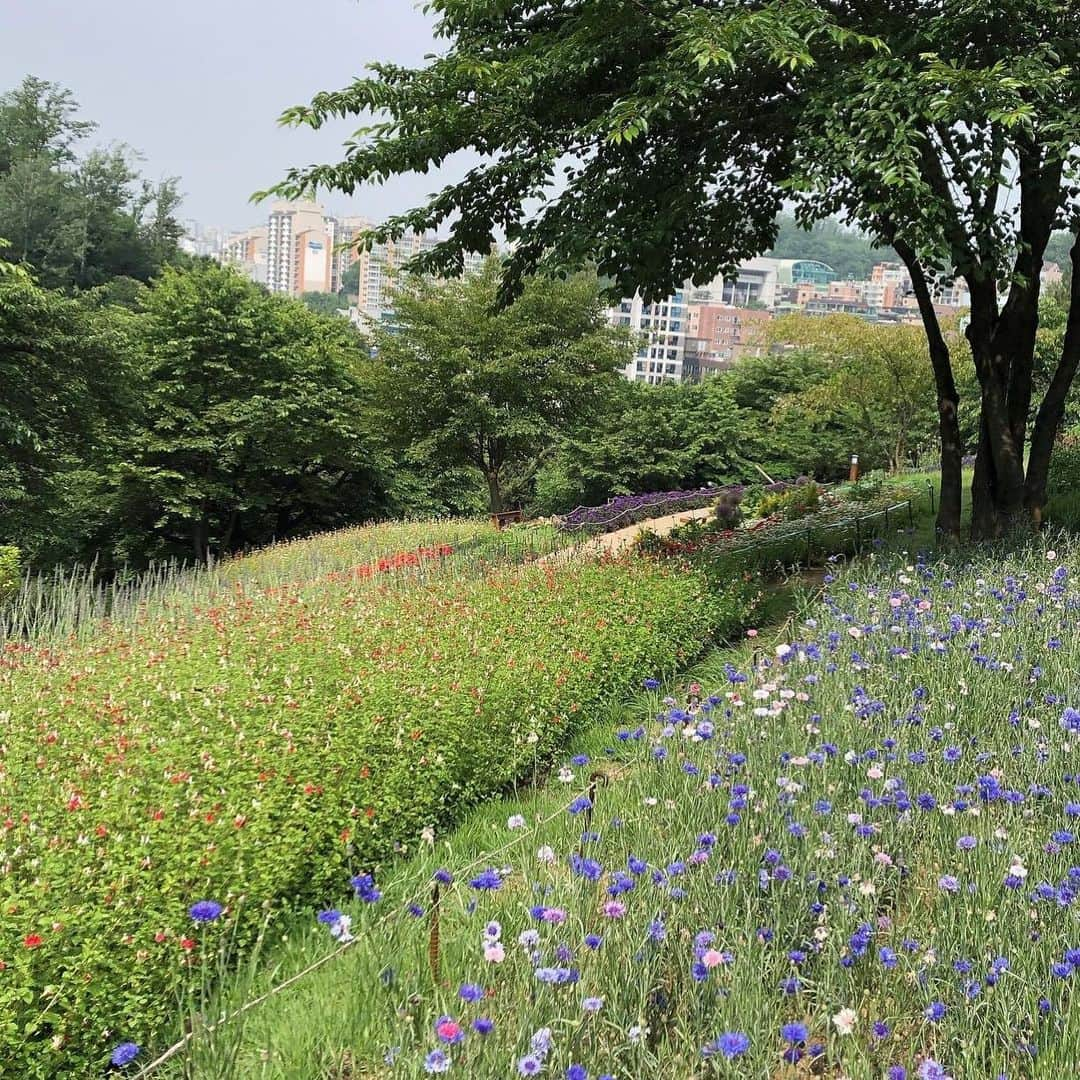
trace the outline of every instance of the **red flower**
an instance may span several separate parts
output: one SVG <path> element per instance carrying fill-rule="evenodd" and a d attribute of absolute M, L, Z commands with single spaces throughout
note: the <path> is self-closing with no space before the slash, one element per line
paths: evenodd
<path fill-rule="evenodd" d="M 40 935 L 33 933 L 25 936 L 23 940 L 24 947 L 27 949 L 34 949 L 39 947 L 44 943 L 44 939 Z"/>
<path fill-rule="evenodd" d="M 196 941 L 186 937 L 180 939 L 180 945 L 182 949 L 188 952 L 192 951 L 196 946 Z"/>

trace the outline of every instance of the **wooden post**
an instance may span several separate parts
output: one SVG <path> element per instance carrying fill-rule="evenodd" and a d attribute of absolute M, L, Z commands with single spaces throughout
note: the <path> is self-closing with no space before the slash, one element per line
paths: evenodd
<path fill-rule="evenodd" d="M 849 481 L 853 483 L 858 481 L 859 477 L 859 460 L 857 454 L 852 454 L 850 462 Z"/>

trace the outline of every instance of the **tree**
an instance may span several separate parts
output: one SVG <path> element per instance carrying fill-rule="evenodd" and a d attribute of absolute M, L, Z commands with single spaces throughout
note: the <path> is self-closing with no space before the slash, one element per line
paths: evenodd
<path fill-rule="evenodd" d="M 138 157 L 127 147 L 97 148 L 79 160 L 75 147 L 96 128 L 92 123 L 74 119 L 79 107 L 70 91 L 28 75 L 17 88 L 0 96 L 0 234 L 7 238 L 7 254 L 32 268 L 43 287 L 90 289 L 120 275 L 146 281 L 177 256 L 182 230 L 176 216 L 180 198 L 175 178 L 153 184 L 140 178 L 134 164 Z"/>
<path fill-rule="evenodd" d="M 0 544 L 11 541 L 36 561 L 52 561 L 82 554 L 81 545 L 92 528 L 91 516 L 72 513 L 72 492 L 92 474 L 101 476 L 105 462 L 114 453 L 132 407 L 129 328 L 123 313 L 92 311 L 72 299 L 41 289 L 28 275 L 0 266 L 0 442 L 5 452 L 0 467 Z"/>
<path fill-rule="evenodd" d="M 856 413 L 859 440 L 850 448 L 867 458 L 863 448 L 872 448 L 895 471 L 910 464 L 910 452 L 932 435 L 934 390 L 925 334 L 913 325 L 871 323 L 854 316 L 837 315 L 819 318 L 793 314 L 774 321 L 767 330 L 770 342 L 809 350 L 828 363 L 826 379 L 799 394 L 787 394 L 785 407 L 851 409 Z M 949 336 L 954 355 L 959 351 L 955 328 L 949 328 Z"/>
<path fill-rule="evenodd" d="M 348 308 L 348 302 L 341 294 L 322 292 L 308 292 L 301 295 L 300 299 L 310 310 L 325 315 L 335 315 L 339 312 Z"/>
<path fill-rule="evenodd" d="M 465 465 L 483 475 L 492 512 L 504 509 L 506 480 L 511 473 L 519 489 L 530 482 L 556 436 L 594 413 L 603 400 L 604 390 L 633 353 L 628 337 L 607 326 L 599 302 L 595 277 L 584 273 L 565 281 L 538 279 L 526 282 L 518 300 L 501 311 L 494 307 L 502 267 L 492 258 L 479 273 L 447 283 L 418 278 L 402 284 L 396 295 L 394 326 L 375 326 L 373 339 L 382 369 L 382 400 L 388 430 L 398 432 L 403 446 L 435 468 Z"/>
<path fill-rule="evenodd" d="M 614 295 L 667 296 L 687 279 L 708 280 L 776 242 L 776 215 L 788 204 L 803 224 L 837 215 L 896 251 L 909 270 L 928 340 L 942 447 L 941 529 L 959 532 L 961 471 L 960 404 L 951 353 L 933 305 L 935 280 L 964 277 L 973 298 L 967 335 L 978 376 L 980 429 L 973 493 L 973 529 L 977 536 L 997 535 L 1017 521 L 1041 519 L 1050 453 L 1080 357 L 1080 274 L 1074 274 L 1068 331 L 1052 377 L 1036 413 L 1025 470 L 1041 265 L 1054 228 L 1073 233 L 1072 259 L 1080 261 L 1076 144 L 1080 121 L 1080 7 L 1069 0 L 1002 0 L 994 5 L 903 0 L 773 0 L 752 4 L 670 0 L 649 4 L 585 0 L 556 4 L 432 0 L 447 47 L 419 70 L 376 64 L 369 76 L 284 114 L 287 122 L 318 127 L 333 117 L 377 113 L 365 136 L 351 142 L 344 163 L 292 170 L 276 191 L 293 196 L 321 187 L 351 191 L 360 183 L 428 168 L 469 147 L 485 159 L 423 206 L 373 229 L 368 241 L 449 224 L 449 238 L 415 260 L 418 268 L 443 275 L 460 269 L 463 252 L 483 249 L 501 228 L 514 245 L 502 291 L 504 300 L 518 292 L 527 274 L 594 263 Z"/>
<path fill-rule="evenodd" d="M 665 383 L 655 387 L 620 379 L 611 384 L 603 409 L 585 425 L 564 434 L 537 479 L 537 501 L 544 512 L 564 512 L 577 505 L 597 505 L 614 495 L 668 490 L 734 482 L 745 478 L 750 469 L 742 453 L 742 433 L 747 419 L 734 400 L 731 382 L 722 376 L 697 384 Z"/>
<path fill-rule="evenodd" d="M 348 321 L 316 315 L 294 300 L 273 296 L 230 269 L 206 263 L 185 271 L 168 269 L 146 297 L 139 331 L 141 415 L 118 475 L 119 501 L 136 535 L 140 524 L 158 536 L 158 555 L 187 555 L 199 560 L 277 538 L 366 520 L 384 509 L 382 473 L 387 466 L 366 417 L 365 369 L 371 366 L 363 342 Z"/>

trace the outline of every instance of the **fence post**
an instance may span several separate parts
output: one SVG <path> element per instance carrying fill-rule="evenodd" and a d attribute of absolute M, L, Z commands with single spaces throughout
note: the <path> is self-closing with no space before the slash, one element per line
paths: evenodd
<path fill-rule="evenodd" d="M 932 481 L 927 480 L 927 484 L 929 496 L 931 515 L 936 514 L 935 495 L 934 487 Z"/>
<path fill-rule="evenodd" d="M 861 536 L 861 530 L 860 526 L 861 518 L 857 515 L 854 522 L 855 526 L 855 537 L 856 541 L 855 548 L 857 552 L 861 550 L 862 545 Z"/>
<path fill-rule="evenodd" d="M 812 561 L 812 531 L 809 527 L 807 530 L 807 567 L 810 568 Z"/>
<path fill-rule="evenodd" d="M 884 510 L 885 522 L 885 530 L 887 534 L 889 530 L 889 509 L 887 505 Z"/>
<path fill-rule="evenodd" d="M 913 529 L 914 527 L 913 507 L 911 499 L 907 499 L 907 504 L 909 523 L 909 528 Z"/>

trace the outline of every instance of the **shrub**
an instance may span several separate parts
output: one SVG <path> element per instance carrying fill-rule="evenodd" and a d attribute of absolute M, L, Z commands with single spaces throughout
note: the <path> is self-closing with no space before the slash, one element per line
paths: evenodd
<path fill-rule="evenodd" d="M 441 578 L 399 593 L 342 574 L 339 580 L 237 589 L 193 616 L 167 609 L 128 628 L 105 628 L 84 646 L 9 646 L 0 666 L 0 731 L 5 747 L 0 803 L 6 810 L 0 956 L 8 965 L 0 984 L 0 1059 L 13 1075 L 30 1078 L 99 1075 L 108 1053 L 105 1035 L 154 1040 L 180 987 L 198 981 L 223 935 L 246 947 L 269 912 L 285 903 L 334 901 L 349 873 L 415 845 L 424 826 L 446 824 L 463 805 L 489 795 L 547 761 L 583 719 L 627 694 L 643 676 L 680 667 L 718 630 L 738 624 L 742 595 L 710 592 L 701 576 L 643 562 L 517 569 L 466 581 Z M 202 898 L 225 904 L 225 916 L 196 934 L 186 911 Z"/>
<path fill-rule="evenodd" d="M 1080 433 L 1071 432 L 1062 436 L 1053 449 L 1047 482 L 1047 492 L 1049 496 L 1068 494 L 1080 491 Z"/>
<path fill-rule="evenodd" d="M 11 598 L 17 592 L 21 579 L 21 561 L 19 548 L 12 546 L 0 546 L 0 603 L 3 603 Z"/>
<path fill-rule="evenodd" d="M 787 520 L 797 520 L 814 513 L 819 509 L 821 500 L 821 489 L 814 482 L 805 482 L 774 493 L 769 493 L 764 496 L 758 506 L 758 514 L 762 517 L 778 515 Z"/>

